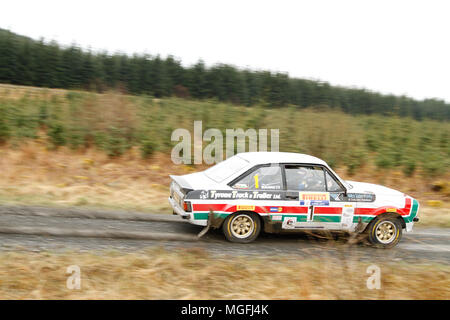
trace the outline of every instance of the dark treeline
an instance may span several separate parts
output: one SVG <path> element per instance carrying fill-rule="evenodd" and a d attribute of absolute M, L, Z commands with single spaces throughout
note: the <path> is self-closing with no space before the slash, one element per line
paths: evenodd
<path fill-rule="evenodd" d="M 403 96 L 385 95 L 365 90 L 332 86 L 325 82 L 291 78 L 286 74 L 261 71 L 242 70 L 229 65 L 221 64 L 208 68 L 201 61 L 190 67 L 183 67 L 179 61 L 170 56 L 166 58 L 141 54 L 134 55 L 99 53 L 80 49 L 78 46 L 63 47 L 54 42 L 37 41 L 0 28 L 0 82 L 14 84 L 56 88 L 74 88 L 92 90 L 101 92 L 110 88 L 118 88 L 133 94 L 148 94 L 156 97 L 175 96 L 187 98 L 211 98 L 249 106 L 260 103 L 273 107 L 284 106 L 290 104 L 301 108 L 313 106 L 326 106 L 340 109 L 347 113 L 356 114 L 373 114 L 409 116 L 419 120 L 425 118 L 444 120 L 450 120 L 450 105 L 441 100 L 431 99 L 420 101 Z"/>

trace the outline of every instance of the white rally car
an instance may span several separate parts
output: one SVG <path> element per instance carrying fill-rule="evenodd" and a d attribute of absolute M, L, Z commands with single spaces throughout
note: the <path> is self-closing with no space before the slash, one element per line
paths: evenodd
<path fill-rule="evenodd" d="M 204 171 L 181 176 L 172 176 L 169 201 L 175 213 L 193 224 L 222 229 L 227 239 L 231 241 L 245 243 L 255 240 L 261 231 L 276 233 L 303 230 L 315 230 L 346 231 L 352 233 L 367 233 L 369 241 L 377 247 L 393 247 L 400 241 L 403 229 L 410 233 L 417 218 L 419 204 L 417 200 L 401 192 L 380 185 L 342 180 L 323 160 L 312 156 L 294 153 L 270 152 L 250 152 L 237 154 Z"/>

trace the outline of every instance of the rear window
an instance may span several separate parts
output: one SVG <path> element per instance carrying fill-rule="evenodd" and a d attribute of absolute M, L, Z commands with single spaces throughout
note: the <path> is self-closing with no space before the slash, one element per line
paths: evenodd
<path fill-rule="evenodd" d="M 205 171 L 205 175 L 211 179 L 217 182 L 221 182 L 228 178 L 237 172 L 248 166 L 249 162 L 237 156 L 233 156 L 225 160 L 206 170 Z"/>

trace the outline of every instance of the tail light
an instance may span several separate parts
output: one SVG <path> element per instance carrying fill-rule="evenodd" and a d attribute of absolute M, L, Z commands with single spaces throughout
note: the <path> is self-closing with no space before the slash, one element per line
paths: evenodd
<path fill-rule="evenodd" d="M 183 203 L 183 207 L 185 212 L 191 212 L 192 208 L 191 210 L 191 203 L 187 201 L 184 201 Z"/>

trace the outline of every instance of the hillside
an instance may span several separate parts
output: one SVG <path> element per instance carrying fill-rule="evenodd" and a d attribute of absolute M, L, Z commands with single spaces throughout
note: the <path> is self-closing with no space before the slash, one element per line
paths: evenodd
<path fill-rule="evenodd" d="M 94 147 L 104 151 L 111 157 L 119 156 L 134 145 L 140 149 L 144 158 L 156 151 L 169 153 L 175 143 L 170 141 L 172 131 L 177 128 L 185 128 L 192 131 L 194 120 L 203 120 L 203 129 L 217 128 L 224 132 L 228 128 L 255 128 L 280 129 L 280 151 L 307 153 L 325 159 L 333 166 L 346 167 L 350 174 L 360 167 L 370 164 L 381 170 L 392 169 L 401 170 L 406 177 L 417 173 L 427 176 L 437 176 L 448 171 L 450 148 L 450 122 L 416 121 L 409 118 L 373 116 L 352 116 L 327 108 L 320 110 L 310 108 L 301 110 L 291 107 L 274 109 L 258 106 L 251 108 L 223 103 L 214 100 L 200 101 L 171 98 L 157 99 L 147 96 L 131 96 L 114 93 L 96 94 L 87 92 L 41 89 L 25 87 L 0 86 L 0 141 L 16 145 L 27 139 L 33 139 L 43 135 L 48 141 L 48 146 L 54 148 L 65 146 L 74 149 Z"/>
<path fill-rule="evenodd" d="M 53 41 L 35 40 L 0 28 L 0 83 L 4 83 L 54 88 L 83 89 L 98 92 L 114 89 L 133 94 L 142 94 L 151 95 L 159 98 L 175 96 L 184 98 L 211 99 L 241 105 L 251 106 L 264 105 L 271 108 L 285 107 L 290 105 L 297 109 L 325 106 L 351 114 L 376 114 L 388 116 L 395 115 L 405 117 L 409 116 L 419 120 L 427 118 L 441 121 L 450 120 L 450 104 L 438 99 L 428 99 L 421 101 L 403 96 L 385 95 L 367 90 L 332 86 L 326 82 L 292 78 L 283 73 L 249 70 L 225 64 L 220 64 L 208 67 L 201 61 L 191 67 L 184 67 L 180 61 L 170 56 L 165 58 L 146 54 L 135 54 L 131 56 L 119 53 L 95 52 L 83 50 L 75 45 L 64 47 Z"/>

